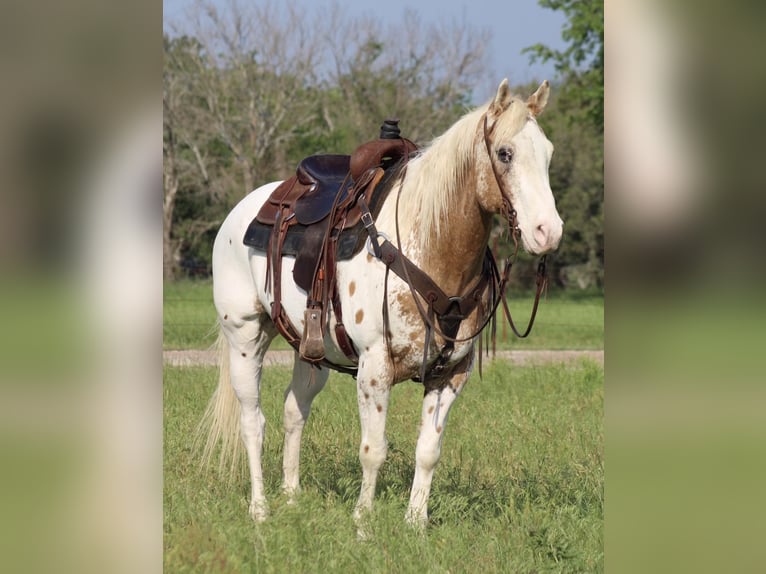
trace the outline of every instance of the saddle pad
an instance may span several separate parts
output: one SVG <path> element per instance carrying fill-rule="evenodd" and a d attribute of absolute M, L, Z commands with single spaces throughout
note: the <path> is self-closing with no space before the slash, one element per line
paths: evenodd
<path fill-rule="evenodd" d="M 342 231 L 338 239 L 336 260 L 347 260 L 352 258 L 362 247 L 368 236 L 361 222 L 355 226 Z M 273 226 L 261 223 L 254 219 L 247 229 L 243 242 L 246 245 L 260 252 L 266 253 Z M 309 226 L 297 224 L 290 227 L 284 242 L 282 252 L 282 256 L 297 256 L 301 249 L 304 239 L 304 235 Z"/>

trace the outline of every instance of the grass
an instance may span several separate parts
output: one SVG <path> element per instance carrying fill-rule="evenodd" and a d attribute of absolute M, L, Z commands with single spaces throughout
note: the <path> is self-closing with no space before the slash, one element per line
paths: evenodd
<path fill-rule="evenodd" d="M 353 379 L 333 373 L 326 389 L 318 396 L 304 434 L 301 474 L 303 491 L 296 505 L 288 505 L 279 493 L 283 433 L 281 429 L 282 395 L 290 377 L 288 368 L 265 369 L 262 401 L 267 424 L 264 458 L 265 485 L 271 509 L 269 521 L 256 526 L 247 515 L 248 480 L 244 468 L 231 487 L 215 471 L 201 472 L 190 439 L 215 384 L 214 368 L 166 368 L 164 384 L 165 433 L 164 554 L 166 572 L 603 572 L 603 367 L 591 362 L 521 369 L 496 360 L 485 372 L 482 381 L 475 375 L 452 410 L 430 500 L 431 524 L 422 536 L 407 528 L 403 520 L 414 470 L 414 451 L 423 387 L 407 382 L 392 390 L 388 427 L 389 455 L 381 471 L 371 523 L 372 541 L 358 543 L 351 514 L 359 491 L 361 472 L 358 457 L 359 424 Z"/>
<path fill-rule="evenodd" d="M 498 349 L 602 349 L 604 337 L 604 306 L 603 295 L 599 292 L 569 292 L 551 289 L 547 298 L 541 301 L 533 331 L 527 339 L 514 337 L 498 315 Z M 165 349 L 205 349 L 214 342 L 216 317 L 212 296 L 212 282 L 208 281 L 182 281 L 164 284 L 164 311 L 163 344 Z M 511 296 L 509 300 L 511 311 L 519 329 L 524 329 L 532 307 L 533 295 Z M 288 349 L 287 344 L 280 338 L 271 345 L 275 349 Z"/>

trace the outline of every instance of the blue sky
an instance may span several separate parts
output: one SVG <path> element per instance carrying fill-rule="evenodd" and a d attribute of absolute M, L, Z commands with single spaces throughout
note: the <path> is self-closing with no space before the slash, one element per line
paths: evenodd
<path fill-rule="evenodd" d="M 566 19 L 562 13 L 541 8 L 535 0 L 420 0 L 416 3 L 409 0 L 338 0 L 339 4 L 353 14 L 373 15 L 390 22 L 402 20 L 406 8 L 414 8 L 423 20 L 460 21 L 464 19 L 476 29 L 491 31 L 489 59 L 492 70 L 497 79 L 495 86 L 506 76 L 512 85 L 546 79 L 553 80 L 555 75 L 552 64 L 530 64 L 528 56 L 521 53 L 521 49 L 539 42 L 560 50 L 564 45 L 560 34 Z M 165 17 L 176 20 L 182 16 L 185 8 L 191 5 L 193 0 L 164 0 Z M 284 0 L 313 7 L 329 2 L 314 0 Z M 489 97 L 488 88 L 477 86 L 476 98 L 483 100 Z M 215 0 L 224 6 L 226 0 Z M 382 4 L 386 6 L 385 10 L 380 9 Z"/>

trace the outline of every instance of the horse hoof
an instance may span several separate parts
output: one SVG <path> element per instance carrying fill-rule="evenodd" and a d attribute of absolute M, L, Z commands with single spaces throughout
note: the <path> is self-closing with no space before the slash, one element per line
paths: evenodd
<path fill-rule="evenodd" d="M 357 540 L 361 542 L 368 541 L 372 538 L 372 532 L 369 523 L 369 510 L 362 510 L 358 508 L 353 512 L 353 520 L 357 527 Z"/>
<path fill-rule="evenodd" d="M 371 531 L 368 525 L 358 525 L 357 528 L 357 541 L 362 542 L 367 542 L 371 540 L 373 536 Z"/>
<path fill-rule="evenodd" d="M 405 521 L 409 526 L 415 530 L 423 532 L 426 528 L 428 523 L 428 518 L 427 514 L 417 514 L 417 513 L 408 511 L 405 517 Z"/>
<path fill-rule="evenodd" d="M 300 493 L 300 488 L 287 488 L 283 487 L 282 492 L 286 499 L 285 505 L 286 504 L 291 506 L 296 504 L 298 497 Z"/>
<path fill-rule="evenodd" d="M 256 505 L 251 503 L 249 509 L 249 513 L 252 519 L 257 523 L 262 523 L 267 519 L 268 515 L 268 508 L 262 505 Z"/>

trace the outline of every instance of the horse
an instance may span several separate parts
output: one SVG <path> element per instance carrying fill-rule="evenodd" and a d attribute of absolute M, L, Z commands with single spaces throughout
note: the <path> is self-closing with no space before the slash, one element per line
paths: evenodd
<path fill-rule="evenodd" d="M 397 247 L 412 264 L 426 273 L 446 294 L 468 293 L 483 273 L 494 214 L 506 216 L 528 254 L 541 255 L 558 248 L 564 224 L 556 209 L 548 174 L 553 147 L 536 120 L 548 101 L 550 87 L 546 80 L 525 100 L 511 92 L 506 78 L 490 100 L 465 115 L 406 162 L 374 221 L 380 237 L 397 237 Z M 460 323 L 455 337 L 435 328 L 429 338 L 422 309 L 427 302 L 405 278 L 389 273 L 386 264 L 369 248 L 336 265 L 337 292 L 347 319 L 346 330 L 359 356 L 356 365 L 339 348 L 331 324 L 337 319 L 329 312 L 324 337 L 327 362 L 355 373 L 361 432 L 359 455 L 362 471 L 361 491 L 352 516 L 359 523 L 372 509 L 378 472 L 387 455 L 386 420 L 391 388 L 408 379 L 419 380 L 423 365 L 440 360 L 440 368 L 425 379 L 420 429 L 415 454 L 415 471 L 405 521 L 417 527 L 427 526 L 429 492 L 451 406 L 462 390 L 474 366 L 475 343 L 485 320 L 487 305 L 477 305 Z M 267 255 L 243 244 L 243 235 L 259 209 L 280 182 L 274 182 L 258 188 L 241 200 L 225 218 L 215 240 L 212 256 L 214 302 L 219 321 L 219 381 L 204 418 L 206 437 L 204 460 L 209 463 L 217 444 L 221 442 L 221 460 L 234 460 L 240 434 L 247 454 L 251 484 L 249 512 L 254 521 L 263 521 L 268 515 L 261 461 L 265 427 L 260 398 L 260 385 L 265 353 L 277 331 L 270 314 L 274 294 L 268 287 Z M 282 489 L 292 503 L 299 490 L 299 454 L 302 434 L 314 398 L 324 388 L 330 370 L 302 361 L 297 353 L 284 404 L 284 448 Z M 298 331 L 304 326 L 307 292 L 295 285 L 291 272 L 295 259 L 285 256 L 282 263 L 281 306 Z M 440 352 L 449 338 L 450 353 Z"/>

